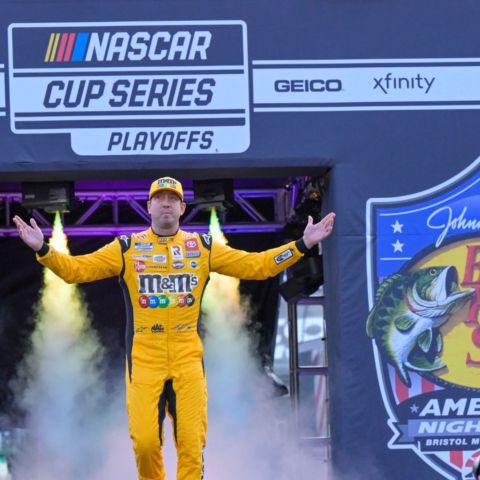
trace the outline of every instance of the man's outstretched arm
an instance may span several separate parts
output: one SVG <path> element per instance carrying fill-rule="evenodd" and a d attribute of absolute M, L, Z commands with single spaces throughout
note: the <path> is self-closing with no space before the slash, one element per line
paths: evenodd
<path fill-rule="evenodd" d="M 43 233 L 34 219 L 30 219 L 30 225 L 16 215 L 13 219 L 19 233 L 20 238 L 31 248 L 36 252 L 38 261 L 42 264 L 50 269 L 56 274 L 68 283 L 82 283 L 120 275 L 123 265 L 120 242 L 116 239 L 95 252 L 86 255 L 72 256 L 58 251 L 45 243 Z"/>
<path fill-rule="evenodd" d="M 254 279 L 259 280 L 274 276 L 295 263 L 311 248 L 330 235 L 333 229 L 335 214 L 331 212 L 315 225 L 310 215 L 302 238 L 279 247 L 256 253 L 233 249 L 214 241 L 211 250 L 211 256 L 210 260 L 211 270 L 219 273 L 244 279 Z"/>

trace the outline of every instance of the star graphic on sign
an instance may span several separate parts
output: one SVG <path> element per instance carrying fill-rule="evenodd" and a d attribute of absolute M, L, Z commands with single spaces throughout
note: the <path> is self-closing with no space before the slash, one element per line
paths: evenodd
<path fill-rule="evenodd" d="M 418 413 L 419 407 L 415 404 L 414 404 L 410 407 L 411 413 Z"/>
<path fill-rule="evenodd" d="M 394 224 L 391 224 L 391 226 L 393 229 L 393 233 L 403 233 L 402 230 L 402 229 L 404 225 L 399 223 L 398 219 L 397 218 Z"/>
<path fill-rule="evenodd" d="M 403 252 L 404 243 L 402 243 L 397 239 L 395 243 L 391 244 L 394 248 L 394 253 L 397 252 Z"/>

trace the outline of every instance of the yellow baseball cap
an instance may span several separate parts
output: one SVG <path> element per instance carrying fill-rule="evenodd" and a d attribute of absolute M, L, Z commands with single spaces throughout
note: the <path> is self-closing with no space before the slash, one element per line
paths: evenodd
<path fill-rule="evenodd" d="M 183 189 L 181 183 L 175 179 L 170 177 L 163 177 L 154 181 L 151 185 L 149 193 L 149 199 L 151 199 L 157 192 L 165 190 L 175 192 L 180 198 L 183 202 Z"/>

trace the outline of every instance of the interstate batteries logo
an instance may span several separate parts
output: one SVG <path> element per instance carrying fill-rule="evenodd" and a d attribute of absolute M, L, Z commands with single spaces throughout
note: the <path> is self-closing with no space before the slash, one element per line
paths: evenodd
<path fill-rule="evenodd" d="M 446 183 L 424 192 L 400 198 L 370 199 L 367 205 L 367 264 L 370 312 L 366 324 L 366 332 L 371 339 L 381 393 L 389 418 L 389 425 L 394 433 L 388 445 L 390 449 L 411 449 L 441 475 L 452 480 L 474 480 L 471 471 L 472 459 L 480 455 L 480 159 L 472 166 Z"/>
<path fill-rule="evenodd" d="M 58 24 L 12 24 L 9 28 L 9 67 L 11 128 L 14 133 L 70 133 L 72 149 L 79 155 L 157 155 L 166 154 L 231 153 L 244 152 L 249 146 L 249 89 L 246 26 L 242 21 L 191 22 L 66 23 Z"/>

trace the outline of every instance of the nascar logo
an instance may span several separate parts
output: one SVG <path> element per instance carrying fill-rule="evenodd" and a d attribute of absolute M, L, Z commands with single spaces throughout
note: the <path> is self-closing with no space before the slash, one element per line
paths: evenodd
<path fill-rule="evenodd" d="M 208 31 L 177 31 L 173 33 L 166 31 L 159 31 L 152 33 L 144 31 L 133 33 L 119 31 L 115 32 L 75 32 L 51 33 L 49 39 L 44 59 L 45 62 L 80 62 L 103 61 L 141 61 L 147 58 L 152 61 L 177 60 L 183 60 L 190 61 L 207 59 L 207 50 L 210 45 L 212 34 Z"/>

